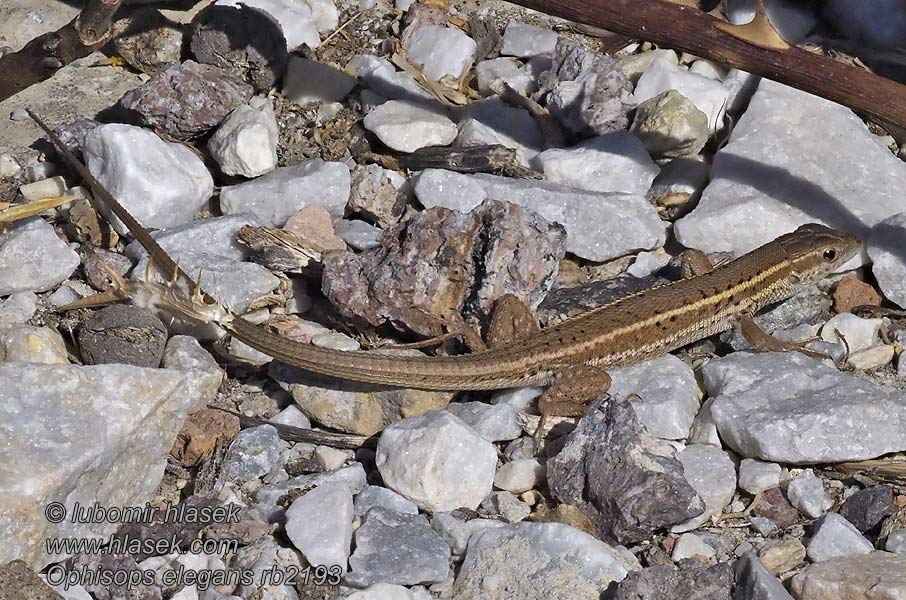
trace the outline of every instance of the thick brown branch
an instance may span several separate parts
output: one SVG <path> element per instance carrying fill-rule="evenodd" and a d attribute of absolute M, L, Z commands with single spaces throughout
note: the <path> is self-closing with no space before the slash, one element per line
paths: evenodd
<path fill-rule="evenodd" d="M 27 43 L 21 50 L 0 57 L 0 102 L 34 84 L 50 77 L 61 67 L 96 50 L 108 40 L 112 30 L 112 18 L 123 0 L 87 0 L 85 7 L 71 22 L 56 31 L 41 35 Z"/>
<path fill-rule="evenodd" d="M 906 130 L 906 86 L 868 72 L 798 48 L 777 49 L 745 41 L 729 30 L 723 29 L 724 21 L 695 8 L 664 0 L 511 0 L 517 4 L 553 15 L 677 49 L 726 65 L 736 67 L 786 84 L 845 105 L 856 111 L 874 118 L 892 129 Z"/>

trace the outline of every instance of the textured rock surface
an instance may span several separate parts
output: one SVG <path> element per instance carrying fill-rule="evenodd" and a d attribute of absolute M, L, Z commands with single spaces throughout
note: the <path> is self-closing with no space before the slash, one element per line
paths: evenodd
<path fill-rule="evenodd" d="M 325 269 L 322 288 L 328 299 L 348 318 L 361 319 L 375 327 L 386 323 L 427 336 L 440 335 L 445 324 L 455 328 L 459 323 L 450 320 L 453 312 L 464 311 L 468 317 L 485 320 L 497 300 L 507 293 L 513 294 L 530 307 L 536 307 L 550 288 L 565 250 L 563 229 L 511 203 L 487 201 L 467 214 L 440 208 L 430 209 L 388 230 L 382 235 L 380 247 L 362 254 L 330 253 L 324 256 Z"/>
<path fill-rule="evenodd" d="M 713 132 L 720 128 L 728 99 L 728 91 L 720 82 L 673 64 L 659 57 L 647 67 L 635 87 L 634 94 L 636 101 L 641 103 L 656 97 L 669 90 L 676 90 L 702 112 L 707 116 L 709 132 Z"/>
<path fill-rule="evenodd" d="M 99 502 L 102 507 L 140 506 L 151 498 L 163 475 L 168 453 L 190 406 L 195 400 L 184 372 L 117 365 L 81 366 L 12 363 L 0 365 L 0 434 L 6 442 L 0 452 L 0 460 L 5 466 L 0 477 L 0 535 L 7 541 L 0 550 L 0 564 L 19 557 L 37 569 L 60 557 L 47 556 L 44 539 L 66 537 L 104 537 L 116 530 L 117 523 L 49 522 L 42 509 L 54 502 L 63 503 L 69 516 L 75 503 Z"/>
<path fill-rule="evenodd" d="M 472 209 L 488 198 L 512 202 L 534 211 L 549 221 L 560 223 L 567 231 L 566 249 L 583 258 L 595 261 L 605 261 L 642 249 L 650 250 L 662 245 L 665 239 L 664 226 L 653 207 L 644 197 L 617 193 L 597 193 L 545 182 L 522 179 L 515 179 L 486 174 L 466 175 L 442 170 L 430 169 L 421 172 L 414 180 L 414 188 L 419 201 L 427 208 L 438 206 L 464 211 Z"/>
<path fill-rule="evenodd" d="M 804 464 L 868 459 L 906 449 L 906 392 L 853 377 L 798 353 L 772 353 L 750 354 L 735 353 L 727 357 L 709 362 L 703 368 L 703 379 L 709 395 L 714 398 L 711 413 L 723 440 L 742 456 L 783 463 Z"/>
<path fill-rule="evenodd" d="M 868 255 L 872 262 L 872 274 L 877 278 L 878 284 L 886 298 L 902 307 L 906 309 L 906 252 L 902 243 L 906 232 L 906 212 L 902 212 L 883 221 L 873 228 L 867 240 L 867 249 Z"/>
<path fill-rule="evenodd" d="M 407 57 L 411 63 L 421 68 L 429 80 L 438 81 L 445 77 L 457 80 L 462 76 L 466 68 L 470 66 L 477 48 L 475 41 L 461 30 L 455 27 L 421 26 L 410 32 L 406 31 L 404 46 Z"/>
<path fill-rule="evenodd" d="M 874 552 L 867 555 L 840 557 L 809 566 L 802 572 L 793 577 L 790 584 L 791 593 L 798 600 L 837 600 L 843 598 L 855 600 L 894 600 L 906 596 L 906 556 L 880 552 Z"/>
<path fill-rule="evenodd" d="M 672 527 L 670 531 L 679 532 L 692 530 L 707 522 L 714 516 L 719 515 L 732 499 L 735 492 L 737 483 L 735 466 L 729 454 L 718 447 L 694 444 L 685 447 L 677 456 L 683 467 L 684 477 L 705 503 L 705 511 L 700 515 Z"/>
<path fill-rule="evenodd" d="M 391 100 L 380 105 L 367 114 L 363 121 L 364 127 L 376 135 L 389 148 L 403 152 L 412 152 L 427 146 L 444 146 L 450 144 L 457 137 L 457 127 L 447 116 L 440 112 L 428 110 L 410 102 Z"/>
<path fill-rule="evenodd" d="M 677 157 L 695 155 L 699 153 L 709 138 L 708 116 L 675 89 L 670 89 L 642 102 L 637 109 L 632 126 L 632 132 L 639 137 L 652 155 L 666 157 Z"/>
<path fill-rule="evenodd" d="M 82 326 L 78 334 L 81 355 L 86 364 L 97 364 L 116 363 L 155 368 L 160 365 L 168 335 L 166 326 L 154 313 L 141 307 L 125 305 L 112 305 L 104 308 L 94 313 Z"/>
<path fill-rule="evenodd" d="M 727 563 L 710 566 L 702 564 L 695 560 L 682 561 L 678 566 L 660 565 L 647 568 L 631 573 L 607 597 L 613 600 L 663 600 L 684 598 L 706 600 L 730 600 L 731 596 L 730 592 L 734 579 L 732 570 Z"/>
<path fill-rule="evenodd" d="M 208 143 L 209 150 L 223 172 L 229 175 L 239 175 L 250 178 L 259 176 L 272 170 L 277 166 L 277 148 L 279 131 L 273 109 L 268 99 L 260 98 L 253 98 L 250 104 L 237 107 L 222 123 Z"/>
<path fill-rule="evenodd" d="M 120 105 L 136 114 L 141 124 L 163 132 L 176 139 L 189 139 L 202 134 L 221 123 L 226 116 L 239 105 L 248 102 L 252 95 L 252 87 L 217 67 L 198 63 L 190 60 L 161 72 L 143 85 L 126 93 L 120 100 Z"/>
<path fill-rule="evenodd" d="M 847 498 L 840 510 L 840 515 L 855 526 L 862 533 L 868 532 L 879 526 L 884 519 L 894 514 L 897 509 L 894 499 L 893 489 L 886 485 L 877 485 L 856 492 Z"/>
<path fill-rule="evenodd" d="M 338 481 L 321 485 L 295 500 L 286 512 L 286 533 L 294 546 L 300 550 L 310 564 L 329 566 L 339 565 L 345 573 L 350 550 L 354 514 L 352 494 L 348 486 Z"/>
<path fill-rule="evenodd" d="M 47 364 L 69 364 L 69 357 L 67 347 L 61 335 L 57 330 L 46 327 L 39 327 L 23 324 L 10 324 L 0 321 L 0 362 L 27 362 Z"/>
<path fill-rule="evenodd" d="M 614 548 L 577 529 L 558 523 L 521 523 L 502 527 L 493 528 L 470 539 L 465 559 L 453 588 L 453 600 L 488 600 L 516 598 L 527 600 L 545 600 L 551 598 L 563 598 L 596 600 L 612 581 L 621 581 L 631 571 L 640 568 L 636 559 L 624 549 Z"/>
<path fill-rule="evenodd" d="M 592 408 L 570 435 L 566 444 L 557 455 L 548 461 L 547 476 L 552 495 L 561 502 L 578 506 L 590 520 L 602 538 L 624 543 L 645 539 L 658 529 L 675 525 L 702 514 L 705 509 L 703 501 L 685 479 L 682 466 L 671 446 L 645 433 L 626 399 L 612 398 Z"/>
<path fill-rule="evenodd" d="M 33 291 L 39 292 L 49 290 L 68 278 L 79 265 L 79 255 L 57 237 L 52 227 L 40 218 L 36 217 L 17 222 L 4 233 L 0 233 L 0 297 L 16 292 Z"/>
<path fill-rule="evenodd" d="M 138 127 L 121 124 L 105 124 L 97 127 L 86 135 L 83 150 L 86 164 L 92 173 L 123 205 L 146 228 L 166 228 L 190 222 L 195 214 L 209 199 L 213 191 L 213 179 L 201 160 L 192 151 L 178 143 L 167 143 L 152 132 Z M 127 228 L 105 208 L 101 209 L 119 233 L 126 234 Z"/>
<path fill-rule="evenodd" d="M 750 551 L 741 557 L 737 562 L 734 568 L 736 578 L 735 585 L 734 600 L 792 600 L 792 598 L 779 580 L 767 570 L 754 552 Z"/>
<path fill-rule="evenodd" d="M 831 512 L 818 519 L 812 526 L 813 532 L 806 549 L 808 558 L 816 563 L 839 557 L 863 554 L 868 554 L 874 550 L 873 546 L 852 524 L 839 514 Z"/>

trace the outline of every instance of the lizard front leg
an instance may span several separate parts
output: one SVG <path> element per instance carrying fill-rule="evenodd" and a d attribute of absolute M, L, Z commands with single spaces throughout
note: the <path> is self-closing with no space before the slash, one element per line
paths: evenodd
<path fill-rule="evenodd" d="M 553 382 L 538 399 L 539 422 L 535 434 L 536 447 L 540 447 L 540 443 L 543 438 L 544 428 L 548 417 L 555 416 L 578 418 L 584 416 L 589 404 L 607 393 L 611 385 L 611 377 L 602 368 L 585 365 L 578 365 L 561 370 L 557 373 Z"/>
<path fill-rule="evenodd" d="M 830 358 L 827 354 L 810 349 L 804 346 L 809 341 L 799 342 L 790 342 L 779 340 L 766 332 L 757 324 L 751 315 L 745 314 L 738 319 L 735 326 L 747 341 L 755 350 L 765 352 L 778 352 L 797 351 L 811 357 L 821 359 Z"/>

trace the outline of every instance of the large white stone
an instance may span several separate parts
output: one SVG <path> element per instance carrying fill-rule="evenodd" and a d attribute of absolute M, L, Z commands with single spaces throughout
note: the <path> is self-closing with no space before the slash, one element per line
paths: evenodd
<path fill-rule="evenodd" d="M 237 107 L 221 124 L 208 142 L 209 151 L 224 173 L 251 178 L 259 176 L 272 170 L 277 166 L 277 148 L 279 131 L 274 112 L 269 99 L 256 97 L 249 104 Z"/>
<path fill-rule="evenodd" d="M 885 297 L 901 307 L 906 309 L 906 212 L 902 212 L 883 221 L 874 227 L 867 241 L 867 253 L 872 262 L 872 271 Z"/>
<path fill-rule="evenodd" d="M 606 135 L 594 137 L 570 148 L 545 150 L 536 156 L 535 161 L 544 174 L 546 180 L 597 192 L 620 192 L 645 196 L 660 170 L 651 158 L 639 138 L 627 132 L 614 132 Z"/>
<path fill-rule="evenodd" d="M 57 236 L 52 226 L 39 217 L 33 217 L 15 223 L 6 233 L 0 233 L 0 297 L 17 292 L 40 292 L 50 290 L 70 277 L 80 263 L 79 255 Z"/>
<path fill-rule="evenodd" d="M 457 137 L 457 127 L 444 113 L 429 110 L 408 102 L 391 100 L 377 107 L 364 117 L 363 123 L 366 129 L 372 132 L 389 148 L 403 152 L 413 152 L 425 146 L 442 146 L 450 144 Z"/>
<path fill-rule="evenodd" d="M 702 368 L 704 384 L 713 401 L 710 412 L 724 442 L 744 457 L 793 464 L 829 463 L 869 459 L 888 453 L 906 450 L 906 392 L 842 373 L 824 363 L 795 352 L 754 354 L 737 352 L 718 360 L 712 360 Z"/>
<path fill-rule="evenodd" d="M 604 261 L 640 250 L 649 250 L 662 246 L 665 240 L 665 226 L 658 216 L 655 208 L 642 196 L 617 193 L 592 192 L 551 183 L 525 179 L 517 179 L 485 174 L 467 175 L 439 169 L 430 169 L 420 172 L 414 179 L 414 189 L 419 200 L 426 208 L 441 206 L 465 212 L 477 206 L 487 198 L 512 202 L 534 211 L 548 220 L 562 224 L 567 230 L 567 250 L 583 258 L 595 261 Z"/>
<path fill-rule="evenodd" d="M 286 533 L 293 545 L 302 552 L 309 564 L 329 566 L 339 565 L 345 574 L 351 544 L 354 512 L 352 493 L 348 485 L 338 482 L 330 482 L 317 487 L 295 500 L 286 512 Z"/>
<path fill-rule="evenodd" d="M 233 6 L 237 7 L 241 4 L 264 11 L 271 15 L 280 25 L 286 39 L 288 49 L 292 50 L 306 43 L 312 50 L 320 45 L 320 38 L 313 13 L 307 2 L 295 0 L 217 0 L 216 5 Z"/>
<path fill-rule="evenodd" d="M 743 254 L 805 223 L 818 222 L 844 229 L 864 237 L 870 227 L 904 209 L 902 196 L 897 190 L 906 189 L 906 164 L 896 158 L 850 109 L 815 96 L 764 79 L 735 128 L 728 145 L 716 154 L 711 171 L 711 180 L 695 210 L 676 222 L 674 230 L 678 240 L 685 246 L 711 252 L 726 251 Z"/>
<path fill-rule="evenodd" d="M 24 324 L 10 324 L 0 323 L 0 362 L 24 362 L 48 364 L 69 364 L 68 353 L 65 342 L 59 332 L 49 327 L 40 327 Z"/>
<path fill-rule="evenodd" d="M 637 393 L 638 399 L 633 398 L 632 406 L 640 421 L 652 436 L 668 439 L 683 439 L 687 437 L 693 422 L 699 410 L 701 394 L 692 369 L 679 358 L 671 354 L 666 354 L 660 357 L 634 365 L 608 370 L 612 380 L 610 393 L 626 397 Z"/>
<path fill-rule="evenodd" d="M 183 145 L 164 141 L 150 130 L 123 124 L 105 124 L 97 127 L 87 134 L 83 146 L 85 161 L 90 171 L 131 214 L 146 228 L 165 228 L 190 222 L 194 216 L 207 202 L 213 191 L 213 180 L 201 159 Z M 119 233 L 124 234 L 129 230 L 104 207 L 102 210 Z"/>
<path fill-rule="evenodd" d="M 239 213 L 232 215 L 200 219 L 184 225 L 155 231 L 150 234 L 166 252 L 171 255 L 196 252 L 201 248 L 207 253 L 239 261 L 249 258 L 250 253 L 249 248 L 238 241 L 239 230 L 246 225 L 256 226 L 261 224 L 252 213 Z M 125 253 L 133 261 L 141 261 L 147 254 L 143 247 L 136 240 L 127 246 Z M 143 272 L 143 262 L 138 265 L 136 271 Z"/>
<path fill-rule="evenodd" d="M 527 58 L 537 56 L 550 56 L 554 54 L 559 35 L 553 30 L 523 23 L 516 21 L 511 21 L 507 24 L 503 37 L 503 42 L 500 53 L 505 56 L 514 56 L 522 58 Z"/>
<path fill-rule="evenodd" d="M 678 453 L 677 457 L 683 466 L 684 477 L 705 503 L 705 511 L 700 515 L 670 528 L 672 532 L 683 532 L 692 530 L 707 522 L 714 516 L 719 515 L 732 499 L 736 489 L 737 480 L 735 466 L 729 454 L 719 447 L 695 444 L 688 446 Z"/>
<path fill-rule="evenodd" d="M 36 570 L 63 557 L 48 555 L 44 540 L 58 538 L 106 538 L 118 528 L 118 523 L 71 522 L 75 502 L 84 507 L 97 503 L 104 508 L 141 507 L 151 499 L 161 480 L 169 452 L 190 406 L 197 400 L 184 372 L 119 365 L 76 366 L 11 363 L 0 365 L 0 463 L 0 536 L 5 542 L 0 548 L 0 564 L 19 558 Z M 57 524 L 45 517 L 45 509 L 54 502 L 64 505 L 67 518 Z"/>
<path fill-rule="evenodd" d="M 262 225 L 280 227 L 293 215 L 309 204 L 323 206 L 335 218 L 341 217 L 350 194 L 351 178 L 349 168 L 343 162 L 326 162 L 316 158 L 291 166 L 279 168 L 259 178 L 237 185 L 224 187 L 221 191 L 220 204 L 224 214 L 248 212 L 256 216 Z"/>
<path fill-rule="evenodd" d="M 537 121 L 527 110 L 506 105 L 498 95 L 472 104 L 462 111 L 459 121 L 459 133 L 456 140 L 457 145 L 466 146 L 492 144 L 498 144 L 517 150 L 523 163 L 527 165 L 544 147 L 544 138 L 543 133 Z"/>
<path fill-rule="evenodd" d="M 676 90 L 692 103 L 708 117 L 709 131 L 714 132 L 719 128 L 727 103 L 728 91 L 720 82 L 696 73 L 692 73 L 663 58 L 657 58 L 647 67 L 639 79 L 633 94 L 637 102 L 641 103 L 671 89 Z"/>
<path fill-rule="evenodd" d="M 429 26 L 419 27 L 406 37 L 405 48 L 407 57 L 411 63 L 421 68 L 428 79 L 435 82 L 447 76 L 457 81 L 472 63 L 477 47 L 476 42 L 460 29 L 453 27 Z"/>
<path fill-rule="evenodd" d="M 445 511 L 463 507 L 475 509 L 491 490 L 494 478 L 497 458 L 494 446 L 456 417 L 445 411 L 431 411 L 422 416 L 404 419 L 384 429 L 378 443 L 376 464 L 386 485 L 417 504 L 420 508 L 429 511 Z"/>

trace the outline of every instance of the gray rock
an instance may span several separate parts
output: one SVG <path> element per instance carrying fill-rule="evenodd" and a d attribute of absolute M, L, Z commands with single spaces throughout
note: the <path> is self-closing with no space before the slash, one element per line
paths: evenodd
<path fill-rule="evenodd" d="M 183 44 L 183 26 L 167 19 L 157 8 L 141 8 L 132 15 L 129 26 L 123 34 L 116 36 L 113 42 L 117 52 L 129 65 L 140 72 L 152 75 L 180 63 Z"/>
<path fill-rule="evenodd" d="M 871 553 L 874 549 L 873 544 L 864 537 L 852 524 L 839 514 L 831 512 L 824 515 L 813 524 L 813 532 L 806 546 L 807 556 L 814 562 L 820 562 L 839 557 Z"/>
<path fill-rule="evenodd" d="M 86 164 L 92 173 L 145 228 L 166 228 L 188 223 L 208 201 L 213 191 L 213 179 L 200 158 L 182 144 L 164 141 L 154 133 L 143 128 L 115 123 L 98 126 L 86 135 L 83 150 Z M 101 211 L 121 235 L 129 230 L 104 206 Z"/>
<path fill-rule="evenodd" d="M 753 529 L 762 536 L 765 537 L 769 536 L 771 533 L 777 529 L 777 524 L 770 519 L 763 517 L 753 516 L 755 517 L 750 517 L 750 523 Z"/>
<path fill-rule="evenodd" d="M 894 531 L 888 535 L 885 545 L 885 550 L 897 554 L 906 555 L 906 529 L 903 529 Z"/>
<path fill-rule="evenodd" d="M 255 216 L 249 213 L 241 213 L 233 215 L 202 219 L 181 225 L 151 232 L 152 236 L 168 254 L 174 256 L 186 253 L 197 252 L 201 248 L 207 253 L 238 261 L 247 259 L 250 255 L 249 248 L 238 241 L 239 230 L 246 225 L 256 226 L 260 224 Z M 129 244 L 125 251 L 126 256 L 139 263 L 134 271 L 145 272 L 147 251 L 136 241 Z"/>
<path fill-rule="evenodd" d="M 255 499 L 259 508 L 264 512 L 269 522 L 279 518 L 281 511 L 277 509 L 277 505 L 283 502 L 288 498 L 301 492 L 327 483 L 340 482 L 348 486 L 353 494 L 357 494 L 367 486 L 365 470 L 360 463 L 354 463 L 348 466 L 332 471 L 294 477 L 282 482 L 265 484 L 255 491 Z"/>
<path fill-rule="evenodd" d="M 724 358 L 710 361 L 702 370 L 705 387 L 712 398 L 711 413 L 724 442 L 743 456 L 784 463 L 801 464 L 862 460 L 906 449 L 906 392 L 867 380 L 855 378 L 799 353 L 734 353 Z"/>
<path fill-rule="evenodd" d="M 7 324 L 0 322 L 0 362 L 22 362 L 48 364 L 69 364 L 69 354 L 65 341 L 58 331 L 49 327 L 39 327 L 22 324 Z"/>
<path fill-rule="evenodd" d="M 24 323 L 31 319 L 37 310 L 38 297 L 32 292 L 14 292 L 5 299 L 0 301 L 0 323 Z"/>
<path fill-rule="evenodd" d="M 414 502 L 422 509 L 434 512 L 464 507 L 474 509 L 491 492 L 497 460 L 494 446 L 456 417 L 444 411 L 432 411 L 422 416 L 405 419 L 385 429 L 378 443 L 376 464 L 386 485 Z"/>
<path fill-rule="evenodd" d="M 699 154 L 709 137 L 708 116 L 675 89 L 671 89 L 641 103 L 636 112 L 631 131 L 641 139 L 649 153 L 656 156 L 672 158 Z"/>
<path fill-rule="evenodd" d="M 59 594 L 52 588 L 33 570 L 22 560 L 14 560 L 0 566 L 0 597 L 12 599 L 25 598 L 32 600 L 63 600 L 64 597 Z M 75 584 L 69 589 L 74 590 L 82 586 Z M 83 593 L 88 594 L 82 589 Z"/>
<path fill-rule="evenodd" d="M 150 81 L 124 94 L 118 103 L 126 110 L 133 111 L 142 125 L 161 131 L 176 139 L 190 139 L 206 132 L 220 124 L 227 115 L 239 105 L 248 102 L 252 95 L 252 87 L 220 68 L 188 60 L 180 65 L 172 67 L 155 75 Z"/>
<path fill-rule="evenodd" d="M 508 523 L 515 523 L 525 519 L 531 514 L 531 507 L 517 498 L 511 493 L 507 491 L 501 491 L 499 492 L 492 492 L 481 504 L 481 509 L 489 515 L 494 517 L 498 516 Z"/>
<path fill-rule="evenodd" d="M 64 557 L 46 554 L 45 538 L 107 538 L 117 527 L 116 523 L 93 523 L 85 519 L 70 519 L 76 501 L 84 507 L 96 501 L 103 507 L 142 506 L 153 497 L 163 476 L 169 452 L 190 407 L 197 402 L 185 372 L 118 365 L 81 366 L 63 365 L 44 365 L 21 363 L 0 364 L 0 436 L 5 441 L 0 452 L 0 488 L 7 492 L 0 497 L 0 537 L 6 541 L 0 548 L 0 565 L 19 557 L 37 570 Z M 46 507 L 57 501 L 65 506 L 67 519 L 52 524 L 36 506 Z"/>
<path fill-rule="evenodd" d="M 746 458 L 741 461 L 739 467 L 739 488 L 753 495 L 768 489 L 779 485 L 782 471 L 780 465 Z"/>
<path fill-rule="evenodd" d="M 685 559 L 696 557 L 700 560 L 706 560 L 714 558 L 716 553 L 714 548 L 706 543 L 702 536 L 691 533 L 684 533 L 676 539 L 671 557 L 674 562 L 678 562 Z"/>
<path fill-rule="evenodd" d="M 210 353 L 202 347 L 196 339 L 190 336 L 176 335 L 169 338 L 165 347 L 161 363 L 162 367 L 191 373 L 191 380 L 198 389 L 197 393 L 198 403 L 192 407 L 192 411 L 199 410 L 215 399 L 218 391 L 224 379 L 224 372 Z"/>
<path fill-rule="evenodd" d="M 902 212 L 886 219 L 873 228 L 868 238 L 866 250 L 872 262 L 872 274 L 877 278 L 878 284 L 883 292 L 885 297 L 902 307 L 906 308 L 906 257 L 902 250 L 902 243 L 903 237 L 906 233 L 906 212 Z"/>
<path fill-rule="evenodd" d="M 625 549 L 612 547 L 577 529 L 558 523 L 520 523 L 513 525 L 493 528 L 471 538 L 464 561 L 453 587 L 453 600 L 546 600 L 550 598 L 568 598 L 578 600 L 596 600 L 611 582 L 623 580 L 629 572 L 640 568 L 636 559 Z"/>
<path fill-rule="evenodd" d="M 287 444 L 281 440 L 276 428 L 270 425 L 262 425 L 241 431 L 233 440 L 222 463 L 222 476 L 227 479 L 248 480 L 264 476 L 272 472 L 277 465 L 281 454 Z"/>
<path fill-rule="evenodd" d="M 778 579 L 767 570 L 754 552 L 748 552 L 737 561 L 734 567 L 736 582 L 733 596 L 733 600 L 792 600 L 792 598 Z"/>
<path fill-rule="evenodd" d="M 511 20 L 506 26 L 503 37 L 503 43 L 500 53 L 505 56 L 513 56 L 523 58 L 527 58 L 536 56 L 553 55 L 559 36 L 553 30 Z"/>
<path fill-rule="evenodd" d="M 166 325 L 149 310 L 136 306 L 119 304 L 106 307 L 94 313 L 82 326 L 78 334 L 81 355 L 86 363 L 91 364 L 117 363 L 156 368 L 160 365 L 168 335 Z"/>
<path fill-rule="evenodd" d="M 295 547 L 300 550 L 310 565 L 339 566 L 345 574 L 350 550 L 354 517 L 352 493 L 348 486 L 340 482 L 330 482 L 317 487 L 296 499 L 286 511 L 286 534 Z"/>
<path fill-rule="evenodd" d="M 357 84 L 357 80 L 337 68 L 312 60 L 296 56 L 290 56 L 283 82 L 283 94 L 289 101 L 303 106 L 309 103 L 318 102 L 330 103 L 342 100 Z"/>
<path fill-rule="evenodd" d="M 431 519 L 432 528 L 439 533 L 452 549 L 453 555 L 458 556 L 465 554 L 469 540 L 474 536 L 488 529 L 506 526 L 505 522 L 484 518 L 475 518 L 468 520 L 461 519 L 457 515 L 457 511 L 451 512 L 435 512 Z"/>
<path fill-rule="evenodd" d="M 282 0 L 247 0 L 243 2 L 236 0 L 217 0 L 218 5 L 237 7 L 244 5 L 266 12 L 276 20 L 285 35 L 287 48 L 291 51 L 304 44 L 315 50 L 320 44 L 319 31 L 336 28 L 337 22 L 337 12 L 333 2 L 286 2 Z"/>
<path fill-rule="evenodd" d="M 478 87 L 478 91 L 485 96 L 495 94 L 491 87 L 499 83 L 505 83 L 521 94 L 527 96 L 535 91 L 535 83 L 531 75 L 523 68 L 519 62 L 509 58 L 501 58 L 480 61 L 476 64 L 475 69 Z"/>
<path fill-rule="evenodd" d="M 39 217 L 34 217 L 14 223 L 5 233 L 0 233 L 0 296 L 4 296 L 17 292 L 39 292 L 51 290 L 70 276 L 80 264 L 79 255 L 56 235 L 52 226 Z"/>
<path fill-rule="evenodd" d="M 686 560 L 676 566 L 668 565 L 658 565 L 630 573 L 628 577 L 604 596 L 608 600 L 669 600 L 683 598 L 699 600 L 730 600 L 734 578 L 732 570 L 727 562 L 712 566 L 705 565 L 695 560 Z"/>
<path fill-rule="evenodd" d="M 660 357 L 630 366 L 611 369 L 609 373 L 612 379 L 610 393 L 627 397 L 631 394 L 637 394 L 639 398 L 632 401 L 632 406 L 641 423 L 651 435 L 662 438 L 678 440 L 686 438 L 700 407 L 700 391 L 691 367 L 672 354 L 666 354 Z"/>
<path fill-rule="evenodd" d="M 274 112 L 269 99 L 256 97 L 250 103 L 239 106 L 226 118 L 208 142 L 208 149 L 224 173 L 251 178 L 259 176 L 271 171 L 277 166 L 277 148 L 279 131 Z"/>
<path fill-rule="evenodd" d="M 626 399 L 611 397 L 594 406 L 569 436 L 563 449 L 548 461 L 548 483 L 554 497 L 561 502 L 578 506 L 589 519 L 602 538 L 623 543 L 645 539 L 658 529 L 675 525 L 701 515 L 706 505 L 686 480 L 672 446 L 645 433 Z"/>
<path fill-rule="evenodd" d="M 482 402 L 474 402 L 460 403 L 449 403 L 446 410 L 457 416 L 484 438 L 492 442 L 514 440 L 522 434 L 522 428 L 520 424 L 518 411 L 512 406 L 507 404 L 489 404 Z"/>
<path fill-rule="evenodd" d="M 358 219 L 349 220 L 345 219 L 340 219 L 335 224 L 335 234 L 353 249 L 361 252 L 375 248 L 380 247 L 380 239 L 383 234 L 383 230 Z"/>
<path fill-rule="evenodd" d="M 545 467 L 536 458 L 519 458 L 505 463 L 497 470 L 494 482 L 495 487 L 517 494 L 536 488 L 545 478 Z"/>
<path fill-rule="evenodd" d="M 425 516 L 406 514 L 379 507 L 375 507 L 366 514 L 364 523 L 355 533 L 355 551 L 349 559 L 350 569 L 345 582 L 356 587 L 364 587 L 380 582 L 409 585 L 438 583 L 447 579 L 449 575 L 450 548 L 440 535 L 431 528 Z"/>
<path fill-rule="evenodd" d="M 869 554 L 839 557 L 809 566 L 791 578 L 790 590 L 794 598 L 838 599 L 847 597 L 865 599 L 877 598 L 894 599 L 903 597 L 906 592 L 906 556 L 892 554 L 884 552 L 873 552 Z M 808 589 L 808 596 L 804 593 Z"/>
<path fill-rule="evenodd" d="M 819 517 L 833 505 L 833 499 L 826 491 L 822 479 L 815 476 L 811 469 L 806 469 L 803 473 L 788 482 L 786 491 L 787 497 L 792 505 L 808 517 L 815 518 Z"/>
<path fill-rule="evenodd" d="M 356 516 L 364 516 L 371 508 L 379 507 L 407 514 L 418 514 L 418 508 L 414 503 L 397 493 L 384 487 L 369 485 L 358 494 L 355 499 L 354 508 Z"/>
<path fill-rule="evenodd" d="M 596 193 L 549 183 L 484 174 L 466 175 L 443 170 L 429 169 L 421 172 L 414 178 L 414 188 L 419 201 L 428 208 L 435 206 L 444 206 L 455 210 L 468 211 L 482 203 L 487 198 L 510 201 L 534 211 L 546 219 L 562 224 L 567 232 L 566 249 L 583 258 L 595 261 L 605 261 L 642 249 L 650 250 L 662 245 L 665 239 L 664 226 L 653 207 L 644 197 L 615 193 Z"/>
<path fill-rule="evenodd" d="M 353 57 L 346 65 L 346 69 L 363 81 L 371 91 L 385 99 L 392 100 L 405 100 L 412 101 L 422 104 L 439 105 L 434 97 L 419 85 L 412 76 L 404 72 L 398 72 L 388 60 L 371 55 L 360 54 Z"/>
<path fill-rule="evenodd" d="M 455 145 L 460 146 L 490 145 L 497 144 L 517 150 L 517 155 L 526 167 L 545 146 L 544 134 L 537 120 L 525 109 L 508 105 L 498 96 L 491 97 L 471 104 L 460 111 L 459 130 Z"/>
<path fill-rule="evenodd" d="M 737 483 L 735 466 L 729 454 L 718 447 L 703 445 L 688 445 L 676 456 L 682 464 L 684 477 L 705 503 L 705 512 L 685 522 L 672 526 L 670 531 L 677 532 L 690 531 L 709 521 L 712 516 L 719 515 L 732 499 L 735 492 Z"/>
<path fill-rule="evenodd" d="M 892 487 L 884 485 L 877 485 L 856 492 L 848 497 L 839 511 L 840 515 L 847 519 L 851 523 L 862 533 L 866 533 L 878 527 L 884 519 L 896 513 L 897 508 Z"/>
<path fill-rule="evenodd" d="M 280 227 L 292 216 L 310 203 L 322 206 L 335 217 L 341 216 L 349 197 L 351 179 L 349 169 L 344 163 L 313 159 L 288 167 L 282 167 L 254 180 L 222 189 L 220 198 L 221 208 L 225 214 L 249 212 L 257 216 L 262 225 Z"/>

